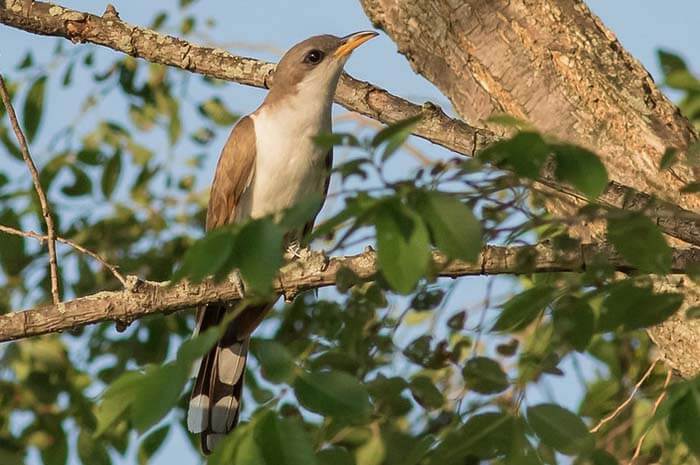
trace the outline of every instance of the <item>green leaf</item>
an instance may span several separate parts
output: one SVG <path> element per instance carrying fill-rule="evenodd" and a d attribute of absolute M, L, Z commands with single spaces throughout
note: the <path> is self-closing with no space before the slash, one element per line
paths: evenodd
<path fill-rule="evenodd" d="M 554 153 L 556 164 L 555 175 L 558 180 L 569 183 L 591 200 L 595 200 L 606 189 L 608 182 L 608 176 L 605 167 L 597 155 L 583 148 L 577 146 L 565 144 L 554 144 L 550 146 Z"/>
<path fill-rule="evenodd" d="M 337 447 L 330 447 L 332 448 L 327 448 L 320 451 L 316 454 L 318 465 L 355 465 L 355 461 L 352 455 L 345 448 Z"/>
<path fill-rule="evenodd" d="M 23 162 L 23 157 L 21 152 L 19 148 L 9 134 L 7 128 L 0 126 L 0 141 L 6 149 L 7 153 L 17 160 Z"/>
<path fill-rule="evenodd" d="M 0 241 L 0 260 L 3 272 L 10 276 L 18 276 L 22 271 L 30 262 L 30 258 L 27 256 L 24 237 L 2 233 Z M 8 209 L 0 212 L 0 224 L 22 230 L 19 218 L 14 210 Z"/>
<path fill-rule="evenodd" d="M 103 195 L 108 199 L 111 197 L 121 173 L 122 167 L 122 159 L 120 150 L 116 150 L 112 157 L 108 161 L 104 169 L 101 180 L 101 187 Z"/>
<path fill-rule="evenodd" d="M 170 425 L 165 425 L 151 432 L 145 437 L 142 440 L 139 446 L 137 456 L 139 465 L 148 465 L 152 457 L 162 445 L 166 438 L 170 430 Z"/>
<path fill-rule="evenodd" d="M 202 103 L 198 108 L 200 113 L 218 125 L 229 126 L 236 122 L 240 116 L 233 113 L 228 110 L 222 100 L 218 97 L 214 97 Z"/>
<path fill-rule="evenodd" d="M 140 385 L 143 375 L 138 372 L 127 372 L 122 375 L 109 386 L 104 392 L 95 413 L 97 421 L 97 427 L 94 436 L 99 437 L 113 425 L 118 420 L 123 418 L 123 414 L 132 404 Z"/>
<path fill-rule="evenodd" d="M 589 344 L 595 330 L 595 315 L 593 309 L 587 301 L 574 297 L 568 296 L 557 302 L 553 316 L 553 322 L 556 332 L 575 349 L 580 352 L 583 352 Z"/>
<path fill-rule="evenodd" d="M 491 459 L 508 452 L 511 448 L 513 442 L 517 440 L 515 419 L 504 412 L 489 412 L 481 414 L 473 415 L 461 428 L 448 434 L 442 442 L 432 451 L 428 464 L 433 465 L 461 465 L 471 463 L 467 458 Z"/>
<path fill-rule="evenodd" d="M 441 407 L 444 403 L 444 398 L 442 394 L 435 385 L 431 379 L 426 376 L 417 376 L 411 380 L 409 387 L 414 398 L 419 404 L 427 409 L 436 409 Z"/>
<path fill-rule="evenodd" d="M 687 184 L 680 189 L 680 192 L 685 194 L 686 193 L 696 193 L 700 192 L 700 182 L 692 182 L 688 184 Z"/>
<path fill-rule="evenodd" d="M 391 200 L 380 204 L 374 215 L 374 220 L 377 232 L 378 259 L 381 270 L 388 283 L 399 293 L 408 293 L 413 289 L 418 281 L 426 272 L 430 259 L 430 253 L 428 231 L 420 217 L 396 200 Z"/>
<path fill-rule="evenodd" d="M 668 425 L 670 430 L 681 434 L 686 444 L 695 455 L 700 456 L 700 391 L 696 386 L 692 386 L 681 399 L 674 403 L 668 418 Z"/>
<path fill-rule="evenodd" d="M 355 454 L 355 460 L 358 465 L 380 465 L 383 463 L 387 453 L 386 446 L 382 437 L 378 430 L 374 430 L 372 436 L 366 442 L 356 449 Z"/>
<path fill-rule="evenodd" d="M 371 146 L 376 148 L 386 142 L 386 145 L 380 160 L 385 161 L 399 149 L 410 135 L 415 127 L 421 120 L 421 115 L 417 115 L 397 122 L 385 128 L 376 134 L 371 141 Z"/>
<path fill-rule="evenodd" d="M 284 232 L 271 218 L 263 218 L 245 223 L 237 234 L 230 263 L 234 265 L 227 272 L 231 269 L 238 268 L 241 272 L 248 287 L 255 292 L 266 293 L 271 290 L 273 280 L 282 264 L 282 244 Z"/>
<path fill-rule="evenodd" d="M 607 237 L 617 250 L 630 264 L 639 269 L 646 272 L 664 274 L 670 271 L 672 260 L 672 252 L 661 232 L 651 219 L 640 213 L 618 211 L 617 214 L 608 218 L 608 226 Z"/>
<path fill-rule="evenodd" d="M 358 147 L 361 145 L 358 139 L 351 133 L 321 133 L 312 138 L 315 144 L 324 149 L 331 149 L 335 146 L 343 146 Z"/>
<path fill-rule="evenodd" d="M 104 156 L 98 149 L 85 147 L 79 151 L 77 155 L 77 159 L 82 163 L 93 166 L 97 166 L 104 163 Z"/>
<path fill-rule="evenodd" d="M 687 66 L 682 58 L 675 54 L 664 50 L 658 50 L 657 52 L 660 64 L 663 71 L 666 75 L 671 73 L 677 71 L 687 70 Z"/>
<path fill-rule="evenodd" d="M 363 419 L 368 417 L 371 411 L 371 406 L 367 389 L 354 377 L 346 373 L 337 371 L 324 371 L 322 372 L 305 372 L 296 378 L 293 385 L 297 398 L 302 406 L 315 413 L 341 418 L 354 418 Z"/>
<path fill-rule="evenodd" d="M 663 171 L 668 169 L 677 163 L 680 153 L 676 148 L 670 147 L 665 150 L 664 155 L 663 155 L 659 165 L 659 171 Z"/>
<path fill-rule="evenodd" d="M 625 330 L 633 330 L 652 326 L 665 320 L 676 312 L 683 301 L 683 294 L 665 293 L 654 294 L 652 287 L 637 287 L 630 281 L 623 281 L 614 285 L 603 303 L 598 321 L 598 331 L 611 331 L 621 326 Z"/>
<path fill-rule="evenodd" d="M 294 359 L 285 347 L 281 344 L 272 340 L 254 338 L 251 342 L 251 351 L 260 363 L 262 370 L 262 374 L 265 378 L 274 383 L 280 383 L 287 382 L 293 375 L 295 365 Z"/>
<path fill-rule="evenodd" d="M 700 319 L 700 306 L 694 306 L 692 307 L 687 309 L 686 312 L 686 319 Z"/>
<path fill-rule="evenodd" d="M 181 266 L 173 276 L 172 281 L 176 282 L 186 278 L 192 282 L 200 282 L 209 276 L 216 274 L 229 259 L 233 251 L 235 236 L 229 229 L 219 229 L 211 232 L 193 244 L 186 252 Z"/>
<path fill-rule="evenodd" d="M 566 455 L 573 455 L 591 450 L 594 446 L 595 440 L 582 420 L 576 415 L 570 411 L 554 404 L 538 404 L 527 409 L 527 421 L 543 443 Z"/>
<path fill-rule="evenodd" d="M 77 442 L 77 450 L 79 458 L 84 465 L 111 465 L 111 460 L 107 451 L 102 441 L 98 441 L 90 434 L 83 429 L 80 430 Z"/>
<path fill-rule="evenodd" d="M 473 391 L 483 394 L 493 394 L 504 391 L 510 385 L 506 374 L 497 361 L 486 357 L 474 357 L 466 362 L 462 372 L 467 387 Z"/>
<path fill-rule="evenodd" d="M 528 131 L 518 133 L 512 138 L 496 142 L 480 153 L 479 158 L 489 162 L 501 168 L 511 170 L 519 176 L 531 179 L 535 179 L 539 177 L 543 166 L 547 160 L 551 152 L 549 147 L 541 136 L 537 133 Z"/>
<path fill-rule="evenodd" d="M 269 411 L 264 414 L 255 425 L 254 434 L 255 440 L 260 447 L 260 451 L 266 465 L 312 465 L 316 463 L 316 459 L 310 439 L 297 419 L 291 418 L 278 418 L 275 412 Z"/>
<path fill-rule="evenodd" d="M 32 83 L 26 96 L 23 109 L 22 118 L 24 132 L 29 143 L 33 141 L 40 125 L 43 114 L 47 76 L 43 74 Z"/>
<path fill-rule="evenodd" d="M 69 167 L 74 177 L 73 183 L 62 188 L 61 190 L 65 195 L 74 197 L 86 195 L 92 193 L 92 183 L 90 179 L 84 171 L 74 165 L 69 166 Z"/>
<path fill-rule="evenodd" d="M 545 285 L 538 285 L 512 298 L 504 305 L 501 313 L 493 328 L 494 331 L 500 331 L 509 332 L 522 330 L 535 320 L 554 299 L 556 290 L 553 287 Z"/>
<path fill-rule="evenodd" d="M 478 258 L 482 244 L 482 229 L 480 223 L 468 207 L 457 199 L 445 193 L 420 191 L 416 193 L 414 203 L 417 210 L 427 225 L 436 246 L 449 257 L 463 260 L 474 261 Z"/>

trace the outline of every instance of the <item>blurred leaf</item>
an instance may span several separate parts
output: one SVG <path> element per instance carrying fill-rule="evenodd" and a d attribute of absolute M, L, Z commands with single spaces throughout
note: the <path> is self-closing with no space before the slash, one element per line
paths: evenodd
<path fill-rule="evenodd" d="M 689 319 L 700 319 L 700 306 L 694 306 L 692 307 L 687 309 L 686 312 L 686 318 Z"/>
<path fill-rule="evenodd" d="M 532 132 L 521 132 L 509 139 L 499 141 L 491 145 L 479 154 L 479 158 L 492 163 L 501 168 L 511 170 L 519 176 L 531 179 L 535 179 L 539 177 L 541 171 L 551 152 L 550 149 L 544 140 L 538 133 Z"/>
<path fill-rule="evenodd" d="M 480 253 L 482 244 L 482 231 L 480 222 L 476 219 L 470 208 L 452 196 L 437 192 L 420 191 L 416 193 L 415 202 L 416 208 L 428 226 L 432 237 L 437 247 L 451 258 L 456 258 L 471 261 L 475 261 Z"/>
<path fill-rule="evenodd" d="M 589 344 L 595 330 L 595 317 L 594 312 L 590 305 L 587 301 L 569 296 L 557 302 L 553 315 L 554 328 L 560 336 L 579 352 L 583 352 Z"/>
<path fill-rule="evenodd" d="M 595 441 L 585 424 L 578 416 L 566 409 L 554 404 L 538 404 L 527 409 L 527 421 L 541 440 L 561 453 L 572 455 L 589 451 L 594 447 Z"/>
<path fill-rule="evenodd" d="M 686 444 L 696 456 L 700 456 L 700 390 L 695 386 L 689 389 L 681 399 L 674 403 L 668 418 L 668 425 L 671 430 L 681 434 Z"/>
<path fill-rule="evenodd" d="M 368 417 L 371 411 L 371 406 L 367 389 L 354 377 L 343 372 L 335 371 L 325 371 L 323 372 L 304 372 L 296 378 L 293 384 L 296 395 L 301 405 L 311 411 L 316 413 L 340 418 L 361 419 Z"/>
<path fill-rule="evenodd" d="M 331 149 L 335 146 L 343 146 L 358 147 L 361 145 L 358 139 L 352 133 L 322 133 L 312 137 L 315 144 L 322 148 Z"/>
<path fill-rule="evenodd" d="M 22 116 L 23 116 L 22 123 L 25 135 L 29 144 L 33 141 L 41 122 L 44 109 L 45 92 L 47 77 L 46 75 L 42 75 L 33 82 L 30 87 L 25 99 Z"/>
<path fill-rule="evenodd" d="M 321 465 L 355 465 L 355 459 L 345 448 L 335 447 L 330 447 L 320 451 L 316 454 L 317 462 Z"/>
<path fill-rule="evenodd" d="M 673 72 L 687 70 L 687 67 L 683 59 L 677 55 L 671 52 L 663 50 L 658 50 L 657 52 L 659 60 L 663 73 L 667 75 Z"/>
<path fill-rule="evenodd" d="M 269 217 L 247 222 L 239 231 L 236 238 L 232 255 L 229 264 L 235 265 L 228 270 L 236 268 L 240 270 L 248 286 L 255 292 L 267 293 L 271 288 L 272 282 L 282 264 L 282 242 L 284 234 L 283 230 Z"/>
<path fill-rule="evenodd" d="M 427 463 L 431 465 L 449 465 L 478 464 L 479 461 L 468 460 L 468 458 L 490 459 L 504 454 L 511 449 L 513 442 L 518 440 L 516 432 L 514 419 L 506 413 L 498 412 L 489 412 L 471 416 L 465 424 L 455 431 L 450 432 L 443 440 L 431 453 Z"/>
<path fill-rule="evenodd" d="M 283 345 L 273 340 L 255 338 L 251 340 L 251 351 L 260 363 L 262 370 L 262 375 L 267 379 L 274 383 L 281 383 L 289 381 L 292 376 L 295 365 L 293 357 Z"/>
<path fill-rule="evenodd" d="M 682 187 L 680 191 L 682 193 L 688 194 L 689 193 L 696 193 L 700 192 L 700 182 L 692 182 Z"/>
<path fill-rule="evenodd" d="M 552 301 L 555 296 L 556 289 L 546 285 L 540 285 L 534 287 L 519 294 L 512 298 L 503 305 L 503 309 L 496 322 L 492 330 L 497 331 L 518 331 L 523 329 L 536 319 Z"/>
<path fill-rule="evenodd" d="M 444 403 L 444 398 L 442 394 L 435 385 L 431 379 L 426 376 L 418 376 L 412 379 L 409 386 L 412 394 L 414 398 L 419 404 L 427 409 L 436 409 L 441 407 Z"/>
<path fill-rule="evenodd" d="M 29 68 L 34 64 L 33 56 L 30 50 L 24 56 L 20 63 L 18 64 L 16 69 L 21 70 Z"/>
<path fill-rule="evenodd" d="M 239 118 L 239 116 L 230 112 L 220 98 L 214 97 L 204 102 L 198 107 L 201 114 L 219 125 L 225 126 L 229 126 L 236 122 Z"/>
<path fill-rule="evenodd" d="M 29 258 L 26 253 L 25 242 L 24 238 L 16 235 L 12 235 L 4 233 L 0 233 L 0 259 L 4 273 L 10 276 L 17 276 L 29 263 Z M 14 210 L 6 209 L 0 213 L 0 224 L 17 229 L 22 230 L 19 218 Z"/>
<path fill-rule="evenodd" d="M 120 150 L 116 150 L 112 157 L 108 160 L 103 172 L 101 180 L 101 187 L 103 195 L 108 199 L 110 198 L 115 188 L 122 171 L 122 159 Z"/>
<path fill-rule="evenodd" d="M 669 169 L 678 162 L 680 153 L 676 148 L 670 147 L 665 150 L 665 151 L 660 162 L 659 167 L 659 171 L 663 171 Z"/>
<path fill-rule="evenodd" d="M 374 430 L 372 436 L 363 444 L 357 448 L 355 456 L 357 465 L 381 465 L 384 461 L 386 454 L 386 447 L 382 437 L 377 430 Z"/>
<path fill-rule="evenodd" d="M 216 274 L 229 259 L 233 249 L 235 237 L 229 229 L 219 229 L 209 233 L 189 247 L 183 259 L 182 264 L 172 277 L 172 281 L 176 282 L 186 278 L 192 282 L 200 282 L 209 276 Z"/>
<path fill-rule="evenodd" d="M 509 387 L 509 382 L 507 376 L 497 361 L 486 357 L 474 357 L 466 362 L 462 372 L 465 381 L 465 385 L 471 390 L 483 394 L 494 394 L 503 391 Z"/>
<path fill-rule="evenodd" d="M 268 465 L 312 465 L 316 463 L 316 459 L 310 439 L 296 418 L 278 418 L 275 412 L 270 411 L 263 414 L 255 426 L 254 436 L 264 460 L 262 463 Z"/>
<path fill-rule="evenodd" d="M 390 200 L 382 203 L 374 214 L 374 220 L 377 232 L 378 258 L 380 267 L 384 276 L 392 287 L 399 293 L 408 293 L 413 289 L 420 278 L 425 274 L 430 258 L 430 254 L 428 232 L 421 218 L 397 201 Z"/>
<path fill-rule="evenodd" d="M 77 450 L 79 458 L 84 465 L 110 465 L 112 462 L 106 449 L 101 441 L 97 441 L 91 434 L 82 429 L 80 430 L 77 442 Z"/>
<path fill-rule="evenodd" d="M 661 293 L 655 294 L 650 287 L 639 287 L 628 281 L 623 281 L 614 285 L 603 303 L 598 323 L 598 331 L 611 331 L 621 326 L 627 331 L 648 327 L 660 323 L 675 313 L 683 301 L 683 295 L 674 293 Z"/>
<path fill-rule="evenodd" d="M 137 456 L 139 465 L 147 465 L 150 461 L 152 457 L 158 450 L 160 448 L 167 437 L 170 430 L 170 425 L 166 425 L 152 431 L 141 440 L 138 450 Z"/>
<path fill-rule="evenodd" d="M 558 180 L 569 183 L 591 200 L 595 200 L 606 189 L 608 182 L 608 176 L 605 167 L 596 154 L 578 146 L 565 144 L 554 144 L 550 146 L 554 152 L 556 163 L 555 175 Z"/>
<path fill-rule="evenodd" d="M 105 390 L 95 413 L 97 421 L 97 427 L 94 434 L 97 438 L 106 432 L 117 420 L 123 418 L 123 414 L 129 407 L 133 401 L 140 384 L 142 374 L 138 372 L 127 372 L 122 375 Z"/>
<path fill-rule="evenodd" d="M 14 139 L 10 137 L 8 130 L 4 126 L 0 126 L 0 140 L 7 151 L 7 153 L 13 157 L 17 160 L 23 162 L 23 158 L 19 148 L 16 144 Z"/>
<path fill-rule="evenodd" d="M 375 148 L 380 146 L 381 144 L 386 143 L 381 159 L 384 162 L 399 149 L 410 135 L 415 127 L 421 120 L 421 115 L 417 115 L 392 124 L 377 133 L 371 141 L 371 146 Z"/>
<path fill-rule="evenodd" d="M 651 219 L 640 213 L 618 211 L 617 214 L 608 218 L 608 226 L 607 235 L 608 239 L 629 263 L 643 271 L 654 273 L 664 274 L 670 271 L 672 260 L 672 250 L 668 245 L 661 232 Z"/>
<path fill-rule="evenodd" d="M 69 166 L 74 178 L 72 184 L 63 187 L 61 190 L 65 195 L 74 197 L 86 195 L 90 194 L 92 191 L 92 183 L 90 179 L 84 171 L 74 165 Z"/>

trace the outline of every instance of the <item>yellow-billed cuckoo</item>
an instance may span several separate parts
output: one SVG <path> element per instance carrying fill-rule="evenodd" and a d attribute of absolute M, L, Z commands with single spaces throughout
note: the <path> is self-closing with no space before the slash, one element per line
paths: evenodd
<path fill-rule="evenodd" d="M 275 71 L 271 90 L 260 107 L 235 125 L 220 155 L 212 185 L 205 229 L 211 230 L 224 225 L 279 212 L 313 196 L 325 195 L 328 187 L 333 152 L 318 146 L 312 141 L 315 135 L 331 132 L 331 108 L 338 81 L 345 63 L 354 49 L 378 34 L 374 32 L 359 32 L 340 38 L 329 34 L 312 37 L 292 47 L 282 58 Z M 232 320 L 220 341 L 201 361 L 189 404 L 187 422 L 190 432 L 201 433 L 202 451 L 208 454 L 221 438 L 235 427 L 238 420 L 249 336 L 271 307 L 271 303 L 248 307 Z M 209 305 L 198 310 L 196 333 L 218 324 L 230 307 L 223 305 Z M 312 229 L 314 218 L 301 231 L 293 232 L 286 237 L 301 238 Z"/>

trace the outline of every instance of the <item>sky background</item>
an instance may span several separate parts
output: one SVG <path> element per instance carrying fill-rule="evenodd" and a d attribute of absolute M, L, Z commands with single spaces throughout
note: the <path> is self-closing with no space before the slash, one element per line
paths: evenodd
<path fill-rule="evenodd" d="M 194 40 L 201 43 L 209 41 L 228 47 L 231 52 L 274 61 L 280 56 L 276 53 L 311 35 L 326 33 L 341 35 L 372 27 L 357 0 L 233 1 L 202 0 L 193 4 L 199 16 L 216 18 L 217 24 L 208 37 Z M 697 20 L 700 16 L 700 3 L 696 0 L 672 0 L 665 2 L 646 0 L 587 0 L 588 5 L 618 37 L 625 48 L 644 64 L 658 82 L 660 73 L 655 51 L 660 48 L 680 53 L 695 71 L 700 65 L 700 49 L 697 45 Z M 429 100 L 449 110 L 449 102 L 426 80 L 414 74 L 389 38 L 383 35 L 356 51 L 345 69 L 356 78 L 369 81 L 417 103 Z M 56 39 L 39 37 L 0 26 L 0 69 L 3 73 L 14 68 L 26 51 L 31 48 L 37 61 L 48 58 Z M 146 26 L 163 7 L 174 12 L 175 0 L 144 1 L 126 0 L 112 0 L 124 21 Z M 200 463 L 200 458 L 194 453 L 181 432 L 171 433 L 167 442 L 151 463 L 156 465 Z M 264 91 L 231 83 L 224 91 L 218 90 L 230 108 L 244 114 L 255 110 L 264 95 Z M 49 90 L 52 104 L 44 118 L 44 126 L 73 117 L 77 113 L 76 97 L 71 92 L 61 91 L 56 87 Z M 451 299 L 465 303 L 481 301 L 485 292 L 486 279 L 463 279 Z M 557 401 L 575 407 L 579 396 L 572 384 L 554 385 Z M 93 0 L 67 1 L 60 2 L 66 7 L 101 14 L 106 3 Z M 446 152 L 418 139 L 413 142 L 420 149 L 434 156 L 445 156 Z M 218 153 L 212 153 L 208 163 L 207 175 L 197 179 L 204 188 L 210 179 Z M 41 145 L 49 142 L 45 130 L 33 151 L 37 164 L 42 165 Z M 121 113 L 108 100 L 98 114 Z M 217 140 L 211 146 L 220 147 L 227 131 L 219 131 Z M 108 60 L 113 52 L 104 49 L 98 54 Z M 115 464 L 133 463 L 133 455 L 127 460 L 116 460 Z M 401 162 L 411 167 L 416 162 L 405 157 Z M 504 279 L 506 293 L 514 289 Z M 171 18 L 170 25 L 179 25 L 179 18 Z M 336 107 L 336 115 L 345 112 Z M 80 82 L 81 76 L 75 75 L 76 83 Z M 124 102 L 111 102 L 123 107 Z M 71 462 L 80 463 L 72 457 Z"/>

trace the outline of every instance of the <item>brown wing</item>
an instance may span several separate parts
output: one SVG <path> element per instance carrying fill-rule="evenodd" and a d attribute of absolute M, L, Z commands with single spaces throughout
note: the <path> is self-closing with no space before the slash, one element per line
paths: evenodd
<path fill-rule="evenodd" d="M 236 216 L 236 208 L 242 196 L 250 185 L 253 178 L 256 154 L 256 140 L 253 120 L 247 116 L 240 120 L 232 130 L 226 143 L 220 155 L 211 189 L 206 221 L 206 229 L 209 231 L 234 221 Z"/>

